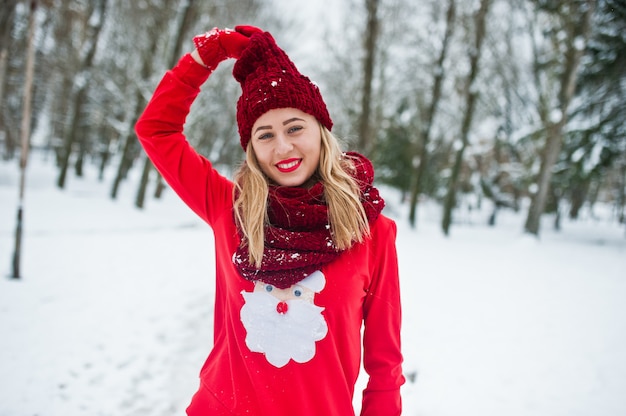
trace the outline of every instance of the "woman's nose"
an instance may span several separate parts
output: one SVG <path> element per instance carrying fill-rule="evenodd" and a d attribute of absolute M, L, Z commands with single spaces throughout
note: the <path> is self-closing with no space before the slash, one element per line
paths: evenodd
<path fill-rule="evenodd" d="M 275 150 L 277 154 L 285 154 L 291 151 L 293 147 L 293 146 L 290 140 L 285 136 L 281 134 L 279 134 L 276 138 L 276 142 L 275 140 L 276 145 Z"/>

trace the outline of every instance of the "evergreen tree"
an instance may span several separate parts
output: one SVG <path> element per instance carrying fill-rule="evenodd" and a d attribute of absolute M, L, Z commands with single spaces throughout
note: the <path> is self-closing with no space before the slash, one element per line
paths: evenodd
<path fill-rule="evenodd" d="M 603 179 L 607 177 L 612 169 L 619 175 L 626 164 L 626 129 L 623 124 L 626 117 L 626 26 L 626 4 L 619 0 L 600 0 L 595 17 L 594 28 L 587 48 L 586 63 L 580 77 L 577 93 L 577 98 L 580 105 L 573 114 L 574 127 L 569 130 L 564 151 L 561 159 L 558 180 L 565 186 L 571 204 L 569 214 L 571 218 L 577 218 L 580 209 L 585 202 L 592 202 Z M 623 206 L 624 180 L 615 182 L 616 199 Z"/>

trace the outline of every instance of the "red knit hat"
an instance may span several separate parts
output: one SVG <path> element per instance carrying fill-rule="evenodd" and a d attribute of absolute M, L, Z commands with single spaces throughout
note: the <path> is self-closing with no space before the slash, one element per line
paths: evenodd
<path fill-rule="evenodd" d="M 269 110 L 281 108 L 295 108 L 313 116 L 330 131 L 333 124 L 318 87 L 307 77 L 301 74 L 283 50 L 279 48 L 271 34 L 267 32 L 260 32 L 252 35 L 249 44 L 244 50 L 234 66 L 233 73 L 236 80 L 241 84 L 242 94 L 237 103 L 237 116 L 241 145 L 245 151 L 251 137 L 252 126 L 258 118 Z"/>

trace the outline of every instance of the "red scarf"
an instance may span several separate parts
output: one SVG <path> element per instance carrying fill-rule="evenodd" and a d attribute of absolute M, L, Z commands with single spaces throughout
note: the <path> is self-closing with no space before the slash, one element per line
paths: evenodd
<path fill-rule="evenodd" d="M 247 246 L 240 245 L 233 257 L 233 263 L 243 278 L 253 281 L 259 280 L 282 289 L 290 287 L 339 256 L 341 252 L 333 243 L 328 217 L 328 208 L 324 199 L 324 185 L 318 181 L 312 188 L 270 186 L 268 200 L 268 215 L 270 225 L 265 228 L 265 246 L 261 267 L 257 269 L 248 263 L 249 254 Z M 361 200 L 370 225 L 374 222 L 384 207 L 384 202 L 377 189 L 373 187 L 374 171 L 372 164 L 366 157 L 354 152 L 346 153 L 353 160 L 355 167 L 353 176 L 360 188 Z"/>

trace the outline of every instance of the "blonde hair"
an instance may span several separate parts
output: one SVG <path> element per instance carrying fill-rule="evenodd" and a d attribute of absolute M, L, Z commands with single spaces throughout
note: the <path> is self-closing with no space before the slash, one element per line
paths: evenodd
<path fill-rule="evenodd" d="M 338 250 L 345 250 L 355 242 L 362 242 L 369 234 L 370 230 L 366 214 L 360 199 L 360 187 L 351 174 L 355 168 L 351 158 L 342 153 L 338 140 L 330 131 L 320 124 L 321 140 L 320 162 L 316 174 L 324 185 L 324 196 L 328 209 L 328 216 L 333 241 Z M 235 220 L 243 235 L 242 244 L 248 245 L 249 263 L 260 268 L 264 249 L 264 229 L 269 223 L 267 212 L 268 179 L 260 168 L 250 142 L 246 151 L 246 160 L 235 174 L 234 206 Z"/>

